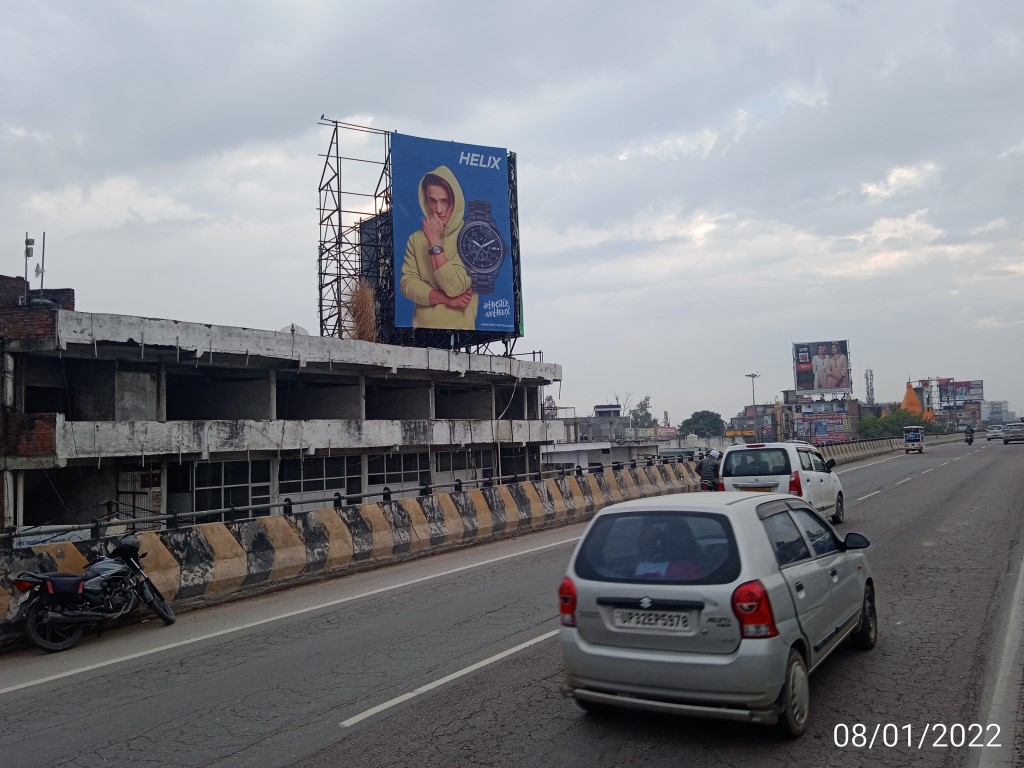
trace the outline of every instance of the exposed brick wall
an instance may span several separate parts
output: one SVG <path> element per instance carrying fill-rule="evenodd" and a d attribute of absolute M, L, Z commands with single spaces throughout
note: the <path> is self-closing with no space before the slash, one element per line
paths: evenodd
<path fill-rule="evenodd" d="M 25 278 L 0 275 L 0 309 L 20 307 L 26 293 L 26 283 Z M 73 311 L 75 307 L 75 295 L 73 289 L 45 289 L 41 296 L 37 288 L 29 291 L 30 298 L 42 298 L 56 303 L 63 309 Z"/>
<path fill-rule="evenodd" d="M 6 455 L 25 457 L 52 456 L 56 453 L 56 414 L 30 414 L 8 413 L 6 417 L 6 427 L 3 437 L 3 450 Z"/>
<path fill-rule="evenodd" d="M 52 337 L 56 331 L 56 313 L 52 309 L 44 307 L 23 307 L 10 309 L 0 309 L 0 338 L 9 339 L 26 339 Z"/>

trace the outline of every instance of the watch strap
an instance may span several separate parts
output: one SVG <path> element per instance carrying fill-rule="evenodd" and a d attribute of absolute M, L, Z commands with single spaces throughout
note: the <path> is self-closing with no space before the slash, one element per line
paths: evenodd
<path fill-rule="evenodd" d="M 493 294 L 495 289 L 495 284 L 498 272 L 491 272 L 487 274 L 472 273 L 471 276 L 475 292 L 482 295 Z"/>

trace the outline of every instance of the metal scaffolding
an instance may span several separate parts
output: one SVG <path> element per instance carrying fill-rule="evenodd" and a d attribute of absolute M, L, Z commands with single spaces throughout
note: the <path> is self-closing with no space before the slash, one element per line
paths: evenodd
<path fill-rule="evenodd" d="M 319 241 L 318 262 L 320 335 L 341 338 L 353 338 L 354 328 L 348 301 L 361 280 L 372 276 L 371 261 L 383 266 L 384 261 L 379 253 L 367 253 L 365 234 L 367 221 L 387 219 L 387 233 L 390 238 L 390 167 L 388 162 L 390 137 L 388 132 L 329 119 L 322 116 L 318 124 L 332 129 L 328 151 L 321 156 L 324 160 L 319 191 Z M 371 142 L 352 141 L 352 145 L 381 145 L 378 158 L 349 156 L 342 153 L 342 137 L 356 133 L 369 135 Z M 380 168 L 374 187 L 366 173 L 375 166 Z M 377 236 L 372 242 L 378 245 L 387 241 Z"/>

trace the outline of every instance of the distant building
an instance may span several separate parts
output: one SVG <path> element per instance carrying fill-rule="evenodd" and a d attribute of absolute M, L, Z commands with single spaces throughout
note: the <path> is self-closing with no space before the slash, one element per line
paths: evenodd
<path fill-rule="evenodd" d="M 986 423 L 997 424 L 1011 423 L 1017 420 L 1016 413 L 1009 409 L 1009 405 L 1008 401 L 983 401 L 981 405 L 981 420 Z"/>

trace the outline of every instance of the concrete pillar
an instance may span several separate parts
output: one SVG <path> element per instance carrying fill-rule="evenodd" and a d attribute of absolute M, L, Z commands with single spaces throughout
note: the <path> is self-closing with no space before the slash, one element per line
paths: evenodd
<path fill-rule="evenodd" d="M 15 489 L 16 481 L 14 472 L 6 469 L 2 474 L 2 494 L 0 512 L 0 530 L 7 527 L 15 525 L 16 501 L 16 494 Z"/>
<path fill-rule="evenodd" d="M 157 381 L 157 422 L 164 423 L 167 419 L 167 393 L 166 364 L 162 362 L 158 364 Z"/>
<path fill-rule="evenodd" d="M 276 403 L 277 401 L 277 383 L 276 370 L 272 369 L 268 371 L 268 380 L 269 414 L 268 418 L 271 422 L 277 419 Z"/>

